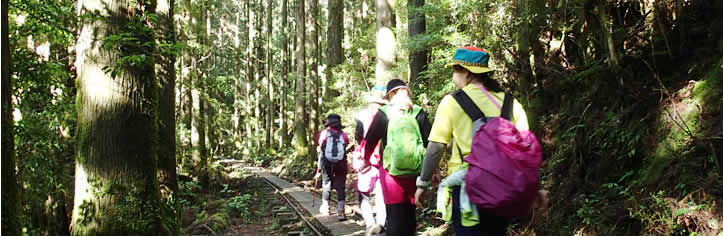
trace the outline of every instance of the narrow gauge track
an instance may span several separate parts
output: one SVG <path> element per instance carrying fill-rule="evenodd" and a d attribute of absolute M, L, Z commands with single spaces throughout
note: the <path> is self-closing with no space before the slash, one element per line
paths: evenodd
<path fill-rule="evenodd" d="M 318 236 L 324 236 L 331 235 L 330 231 L 322 226 L 312 217 L 305 215 L 306 211 L 291 197 L 281 189 L 270 181 L 264 178 L 259 176 L 258 180 L 260 179 L 269 186 L 273 188 L 275 191 L 277 193 L 286 201 L 288 206 L 295 212 L 298 218 L 302 219 L 309 228 Z"/>

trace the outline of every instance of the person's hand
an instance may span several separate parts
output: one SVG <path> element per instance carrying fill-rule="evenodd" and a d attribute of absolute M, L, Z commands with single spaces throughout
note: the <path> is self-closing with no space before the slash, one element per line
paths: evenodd
<path fill-rule="evenodd" d="M 316 181 L 316 179 L 317 181 L 320 176 L 320 172 L 317 172 L 314 177 L 315 182 Z"/>
<path fill-rule="evenodd" d="M 432 177 L 432 186 L 436 188 L 437 188 L 440 183 L 442 178 L 441 177 L 441 171 L 435 171 Z"/>
<path fill-rule="evenodd" d="M 422 203 L 423 199 L 423 195 L 425 191 L 423 188 L 419 188 L 419 186 L 416 190 L 414 197 L 415 204 L 418 208 L 423 209 L 423 205 Z"/>

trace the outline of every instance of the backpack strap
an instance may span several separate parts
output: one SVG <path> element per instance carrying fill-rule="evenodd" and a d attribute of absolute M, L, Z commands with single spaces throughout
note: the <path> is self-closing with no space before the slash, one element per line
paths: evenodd
<path fill-rule="evenodd" d="M 504 102 L 503 100 L 503 104 L 501 107 L 499 104 L 486 89 L 482 86 L 478 84 L 475 84 L 478 88 L 484 92 L 485 94 L 490 100 L 493 103 L 501 110 L 501 115 L 499 116 L 509 121 L 511 121 L 513 116 L 513 112 L 514 98 L 510 93 L 505 93 Z"/>
<path fill-rule="evenodd" d="M 513 95 L 509 93 L 505 93 L 505 95 L 501 111 L 501 117 L 509 121 L 512 121 L 513 115 L 514 99 Z"/>
<path fill-rule="evenodd" d="M 486 123 L 486 117 L 484 114 L 477 106 L 472 100 L 462 89 L 459 89 L 452 93 L 452 95 L 454 98 L 462 108 L 466 114 L 470 117 L 472 121 L 479 119 L 483 119 Z"/>

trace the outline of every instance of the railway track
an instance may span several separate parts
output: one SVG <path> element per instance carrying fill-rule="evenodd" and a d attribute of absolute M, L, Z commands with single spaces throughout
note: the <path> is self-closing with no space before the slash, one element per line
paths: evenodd
<path fill-rule="evenodd" d="M 309 228 L 313 235 L 321 236 L 334 235 L 364 235 L 364 228 L 362 220 L 355 220 L 357 214 L 353 208 L 348 208 L 353 212 L 355 216 L 348 216 L 348 220 L 344 221 L 338 221 L 335 215 L 331 215 L 321 214 L 318 208 L 320 203 L 320 199 L 316 199 L 316 205 L 313 205 L 313 196 L 311 191 L 307 191 L 303 188 L 278 177 L 262 168 L 256 167 L 252 167 L 245 163 L 235 160 L 228 160 L 226 164 L 232 166 L 231 168 L 239 168 L 249 172 L 257 177 L 265 184 L 273 188 L 275 193 L 282 197 L 288 207 L 289 208 L 277 207 L 273 210 L 274 215 L 289 223 L 297 223 L 299 218 Z M 289 232 L 288 235 L 300 235 L 304 233 L 296 231 L 297 232 Z M 335 202 L 332 198 L 329 203 L 335 208 Z"/>
<path fill-rule="evenodd" d="M 322 236 L 331 235 L 329 230 L 320 225 L 313 217 L 314 216 L 309 216 L 305 209 L 301 206 L 281 188 L 265 178 L 259 177 L 263 182 L 274 189 L 276 193 L 280 195 L 286 202 L 290 209 L 292 209 L 298 218 L 302 219 L 305 224 L 313 231 L 316 236 Z M 289 235 L 298 235 L 297 232 L 290 232 Z"/>

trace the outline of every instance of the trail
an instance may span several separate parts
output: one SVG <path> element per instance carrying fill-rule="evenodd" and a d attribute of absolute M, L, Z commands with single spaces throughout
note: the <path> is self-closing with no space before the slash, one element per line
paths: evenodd
<path fill-rule="evenodd" d="M 335 214 L 329 215 L 324 215 L 319 212 L 319 206 L 321 203 L 321 192 L 317 193 L 316 205 L 312 206 L 313 196 L 313 192 L 307 191 L 302 187 L 285 180 L 260 167 L 253 167 L 239 160 L 227 159 L 225 160 L 219 160 L 219 163 L 227 168 L 240 169 L 253 174 L 264 180 L 275 188 L 278 194 L 280 194 L 290 201 L 292 208 L 300 214 L 303 219 L 313 225 L 319 235 L 363 235 L 365 229 L 362 221 L 357 216 L 352 216 L 351 211 L 356 214 L 357 210 L 347 204 L 347 220 L 343 221 L 338 221 Z M 336 204 L 330 204 L 331 208 L 330 212 L 336 212 Z"/>

